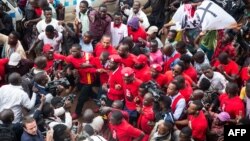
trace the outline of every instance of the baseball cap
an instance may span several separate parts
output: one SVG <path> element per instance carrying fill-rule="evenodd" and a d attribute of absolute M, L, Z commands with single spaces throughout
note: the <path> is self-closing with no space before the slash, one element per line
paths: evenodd
<path fill-rule="evenodd" d="M 162 70 L 162 69 L 161 65 L 157 64 L 152 64 L 151 67 L 152 68 L 159 72 L 163 71 Z"/>
<path fill-rule="evenodd" d="M 50 51 L 53 51 L 53 47 L 49 44 L 45 44 L 43 47 L 43 52 L 46 53 Z"/>
<path fill-rule="evenodd" d="M 222 112 L 216 115 L 219 120 L 223 122 L 231 120 L 230 119 L 230 115 L 226 112 Z"/>
<path fill-rule="evenodd" d="M 134 70 L 133 69 L 129 67 L 124 67 L 126 68 L 123 68 L 121 72 L 123 76 L 127 76 L 126 77 L 131 75 L 134 74 Z"/>
<path fill-rule="evenodd" d="M 148 60 L 147 56 L 146 56 L 142 54 L 141 54 L 137 56 L 134 61 L 136 62 L 134 63 L 141 64 L 145 63 L 146 64 Z"/>
<path fill-rule="evenodd" d="M 112 55 L 110 55 L 109 58 L 109 60 L 113 62 L 120 63 L 122 62 L 122 60 L 120 56 L 116 54 Z"/>
<path fill-rule="evenodd" d="M 15 52 L 13 53 L 12 53 L 9 60 L 8 65 L 15 66 L 17 66 L 19 62 L 21 59 L 21 55 L 19 53 Z"/>
<path fill-rule="evenodd" d="M 158 27 L 154 26 L 153 26 L 149 27 L 149 28 L 147 32 L 148 35 L 150 35 L 154 33 L 157 33 L 158 31 Z"/>

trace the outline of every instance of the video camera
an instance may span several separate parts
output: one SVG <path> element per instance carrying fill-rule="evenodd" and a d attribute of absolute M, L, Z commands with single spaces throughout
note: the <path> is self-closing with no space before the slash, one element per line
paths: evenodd
<path fill-rule="evenodd" d="M 162 95 L 166 94 L 160 89 L 158 84 L 154 81 L 150 80 L 151 81 L 146 82 L 146 86 L 145 86 L 148 92 L 152 93 L 153 96 L 155 101 L 158 101 L 161 96 Z"/>
<path fill-rule="evenodd" d="M 46 91 L 50 92 L 54 97 L 58 92 L 58 85 L 60 85 L 64 87 L 65 88 L 69 88 L 70 84 L 68 80 L 66 79 L 68 78 L 60 78 L 60 79 L 48 82 L 47 86 L 45 87 Z"/>

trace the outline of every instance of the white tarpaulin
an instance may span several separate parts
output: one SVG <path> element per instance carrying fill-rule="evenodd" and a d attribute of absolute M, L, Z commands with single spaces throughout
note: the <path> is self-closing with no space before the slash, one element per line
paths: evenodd
<path fill-rule="evenodd" d="M 201 28 L 201 30 L 216 30 L 228 28 L 232 27 L 232 26 L 237 24 L 237 23 L 234 18 L 219 6 L 213 2 L 209 0 L 204 0 L 196 9 L 194 15 L 190 16 L 191 12 L 190 8 L 190 4 L 188 5 L 189 6 L 185 5 L 180 6 L 174 15 L 172 19 L 172 21 L 177 24 L 176 25 L 175 27 L 178 31 L 179 29 L 194 28 Z"/>

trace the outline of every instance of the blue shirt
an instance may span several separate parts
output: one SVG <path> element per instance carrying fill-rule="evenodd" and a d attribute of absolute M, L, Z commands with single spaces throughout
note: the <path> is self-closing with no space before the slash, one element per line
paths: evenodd
<path fill-rule="evenodd" d="M 38 130 L 37 133 L 37 135 L 32 135 L 28 134 L 25 130 L 23 133 L 21 137 L 21 141 L 44 141 L 44 137 L 43 137 L 41 132 Z"/>

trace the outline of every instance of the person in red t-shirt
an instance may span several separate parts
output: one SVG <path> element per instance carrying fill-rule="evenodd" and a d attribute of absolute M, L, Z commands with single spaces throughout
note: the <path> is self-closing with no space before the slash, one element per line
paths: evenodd
<path fill-rule="evenodd" d="M 141 141 L 143 138 L 145 134 L 140 130 L 136 128 L 131 125 L 125 120 L 123 119 L 123 115 L 120 111 L 116 110 L 112 112 L 109 119 L 109 125 L 112 135 L 113 139 L 121 141 L 129 141 L 136 140 Z"/>
<path fill-rule="evenodd" d="M 162 74 L 161 75 L 162 69 L 161 65 L 157 64 L 152 64 L 150 68 L 151 68 L 151 80 L 152 80 L 156 81 L 158 85 L 159 85 L 161 89 L 165 91 L 167 88 L 167 81 L 168 81 L 166 76 Z"/>
<path fill-rule="evenodd" d="M 181 54 L 180 60 L 184 62 L 185 66 L 185 68 L 183 72 L 187 75 L 196 83 L 197 81 L 197 73 L 196 69 L 192 66 L 191 62 L 192 60 L 191 56 L 190 56 L 187 54 L 183 54 L 182 56 Z"/>
<path fill-rule="evenodd" d="M 181 96 L 182 94 L 185 99 L 187 105 L 188 104 L 190 100 L 190 98 L 193 92 L 193 90 L 191 86 L 188 82 L 186 82 L 183 76 L 179 75 L 175 77 L 173 81 L 177 82 L 179 84 L 180 88 L 179 93 L 180 91 Z"/>
<path fill-rule="evenodd" d="M 150 73 L 150 69 L 148 65 L 148 60 L 147 56 L 146 56 L 142 54 L 140 54 L 135 60 L 134 70 L 135 72 L 135 77 L 143 81 L 144 82 L 145 82 L 149 81 L 151 77 Z"/>
<path fill-rule="evenodd" d="M 115 48 L 111 45 L 111 37 L 108 35 L 103 35 L 103 38 L 102 36 L 101 42 L 99 42 L 96 46 L 94 50 L 94 54 L 97 58 L 98 57 L 102 54 L 101 53 L 105 51 L 109 53 L 110 55 L 115 54 L 117 53 Z"/>
<path fill-rule="evenodd" d="M 9 61 L 8 58 L 2 58 L 4 59 L 0 59 L 0 67 L 1 65 L 0 70 L 0 86 L 4 84 L 5 80 L 5 66 L 8 62 Z"/>
<path fill-rule="evenodd" d="M 97 71 L 93 66 L 93 57 L 92 55 L 81 51 L 81 46 L 78 44 L 74 44 L 71 49 L 71 55 L 67 56 L 65 60 L 67 64 L 71 64 L 78 72 L 79 73 L 80 81 L 78 85 L 78 89 L 80 90 L 80 96 L 79 96 L 75 112 L 72 116 L 73 119 L 77 119 L 82 112 L 82 107 L 83 107 L 85 102 L 88 100 L 91 95 L 93 95 L 92 88 L 95 78 L 95 74 Z"/>
<path fill-rule="evenodd" d="M 148 140 L 150 134 L 154 126 L 155 115 L 153 109 L 153 105 L 154 99 L 152 94 L 150 93 L 148 93 L 144 95 L 143 101 L 143 105 L 142 109 L 139 105 L 137 108 L 138 113 L 140 113 L 140 115 L 138 119 L 137 125 L 139 129 L 140 129 L 146 134 L 144 138 L 144 140 Z"/>
<path fill-rule="evenodd" d="M 140 26 L 139 22 L 139 18 L 135 16 L 136 17 L 134 17 L 129 21 L 128 22 L 128 36 L 130 36 L 133 40 L 133 42 L 137 43 L 139 42 L 139 38 L 146 40 L 147 36 L 146 32 L 143 27 Z"/>
<path fill-rule="evenodd" d="M 169 43 L 165 45 L 162 49 L 163 55 L 164 55 L 163 62 L 164 60 L 163 68 L 163 72 L 165 72 L 171 70 L 171 67 L 172 69 L 174 63 L 178 60 L 179 60 L 180 56 L 181 56 L 175 49 L 172 45 L 172 44 Z"/>
<path fill-rule="evenodd" d="M 113 102 L 113 101 L 118 100 L 122 100 L 124 99 L 123 82 L 122 76 L 121 72 L 123 67 L 121 64 L 121 57 L 119 55 L 115 54 L 110 56 L 109 57 L 108 69 L 112 71 L 110 72 L 108 82 L 103 84 L 102 86 L 102 90 L 106 92 L 107 92 L 107 98 L 108 100 L 106 104 L 110 107 Z"/>
<path fill-rule="evenodd" d="M 135 63 L 134 61 L 136 57 L 136 56 L 130 53 L 129 52 L 129 45 L 126 43 L 120 43 L 120 45 L 118 47 L 118 53 L 122 59 L 122 62 L 126 68 L 127 67 L 133 68 Z"/>
<path fill-rule="evenodd" d="M 231 118 L 231 119 L 235 119 L 239 116 L 243 118 L 244 118 L 245 114 L 245 109 L 244 102 L 240 99 L 238 95 L 239 91 L 238 85 L 235 83 L 231 82 L 227 84 L 226 89 L 227 96 L 226 96 L 223 98 L 220 97 L 220 103 L 222 111 L 228 112 Z"/>
<path fill-rule="evenodd" d="M 243 85 L 245 85 L 250 78 L 250 64 L 247 66 L 242 68 L 239 75 L 240 75 L 241 83 Z"/>
<path fill-rule="evenodd" d="M 138 98 L 138 91 L 139 87 L 142 83 L 142 81 L 136 78 L 135 77 L 134 70 L 132 68 L 126 67 L 122 69 L 122 73 L 124 82 L 122 88 L 123 86 L 125 101 L 125 108 L 128 112 L 130 117 L 129 118 L 131 123 L 135 124 L 136 120 L 138 116 L 138 113 L 136 111 L 136 101 Z"/>
<path fill-rule="evenodd" d="M 64 61 L 66 58 L 66 56 L 56 53 L 54 53 L 54 51 L 53 47 L 49 44 L 45 44 L 43 47 L 43 51 L 44 55 L 47 59 L 47 65 L 45 69 L 45 71 L 48 72 L 46 73 L 50 75 L 50 74 L 54 72 L 52 71 L 61 70 L 62 68 L 61 64 L 60 66 L 61 63 L 59 62 L 64 62 Z M 60 65 L 56 67 L 58 68 L 53 68 L 55 67 L 54 64 L 56 62 L 60 63 L 57 65 Z"/>
<path fill-rule="evenodd" d="M 228 81 L 235 82 L 238 77 L 239 69 L 238 65 L 235 61 L 231 60 L 227 53 L 226 52 L 222 52 L 218 57 L 218 61 L 217 59 L 214 64 L 213 63 L 214 69 L 215 69 L 225 76 L 225 77 Z"/>

